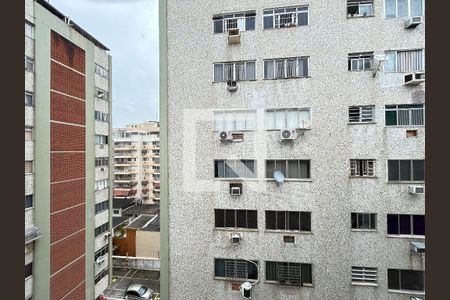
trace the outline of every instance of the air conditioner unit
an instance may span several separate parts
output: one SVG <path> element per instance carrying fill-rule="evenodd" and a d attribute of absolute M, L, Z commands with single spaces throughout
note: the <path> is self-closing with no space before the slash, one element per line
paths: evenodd
<path fill-rule="evenodd" d="M 96 260 L 95 262 L 98 264 L 100 264 L 104 262 L 105 261 L 105 257 L 103 256 L 99 256 Z"/>
<path fill-rule="evenodd" d="M 230 131 L 221 131 L 219 134 L 219 139 L 222 141 L 229 141 L 233 140 L 232 132 Z"/>
<path fill-rule="evenodd" d="M 233 28 L 228 30 L 228 44 L 239 44 L 240 42 L 240 30 L 237 28 Z"/>
<path fill-rule="evenodd" d="M 110 232 L 106 232 L 104 235 L 104 238 L 107 239 L 110 235 L 111 233 Z"/>
<path fill-rule="evenodd" d="M 99 144 L 99 148 L 102 149 L 104 148 L 104 145 L 103 144 Z"/>
<path fill-rule="evenodd" d="M 228 91 L 233 92 L 237 90 L 238 88 L 237 81 L 227 81 L 227 87 Z"/>
<path fill-rule="evenodd" d="M 238 196 L 242 195 L 242 183 L 230 183 L 230 194 L 234 196 Z"/>
<path fill-rule="evenodd" d="M 425 188 L 423 186 L 419 186 L 411 185 L 407 187 L 409 188 L 408 189 L 409 193 L 414 194 L 424 194 Z"/>
<path fill-rule="evenodd" d="M 304 121 L 300 121 L 298 129 L 303 130 L 310 130 L 311 128 L 311 122 L 308 120 L 302 120 Z"/>
<path fill-rule="evenodd" d="M 230 242 L 233 243 L 240 243 L 241 239 L 241 234 L 239 233 L 231 233 L 230 236 Z"/>
<path fill-rule="evenodd" d="M 104 98 L 105 94 L 102 92 L 98 92 L 97 94 L 97 98 L 102 99 Z"/>
<path fill-rule="evenodd" d="M 425 253 L 425 249 L 426 249 L 425 243 L 421 242 L 411 242 L 410 247 L 412 252 L 423 253 Z"/>
<path fill-rule="evenodd" d="M 416 85 L 425 82 L 425 72 L 423 71 L 418 71 L 420 72 L 416 72 L 405 74 L 404 77 L 404 85 Z"/>
<path fill-rule="evenodd" d="M 280 130 L 280 139 L 283 140 L 292 140 L 296 139 L 298 134 L 296 129 L 284 129 Z"/>
<path fill-rule="evenodd" d="M 421 24 L 423 21 L 421 16 L 413 16 L 415 17 L 410 17 L 407 19 L 405 21 L 404 25 L 405 29 L 412 28 L 414 28 Z"/>

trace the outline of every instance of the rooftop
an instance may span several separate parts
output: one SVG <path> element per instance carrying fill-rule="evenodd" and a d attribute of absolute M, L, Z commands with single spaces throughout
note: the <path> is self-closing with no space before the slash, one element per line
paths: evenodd
<path fill-rule="evenodd" d="M 125 209 L 134 205 L 134 200 L 132 199 L 123 199 L 113 198 L 113 208 L 120 208 Z"/>
<path fill-rule="evenodd" d="M 151 224 L 157 219 L 158 219 L 158 229 L 159 227 L 159 215 L 155 215 L 141 214 L 135 219 L 126 226 L 126 228 L 134 229 L 139 230 L 154 231 L 156 230 L 146 230 L 145 228 L 149 226 Z M 154 223 L 151 228 L 155 227 Z"/>
<path fill-rule="evenodd" d="M 158 204 L 142 204 L 131 206 L 128 208 L 122 211 L 123 216 L 124 215 L 133 216 L 137 216 L 143 214 L 151 215 L 155 215 L 159 214 L 160 208 L 159 202 Z"/>
<path fill-rule="evenodd" d="M 112 217 L 113 229 L 121 225 L 127 221 L 127 220 L 131 218 L 128 216 L 124 216 L 120 217 Z"/>

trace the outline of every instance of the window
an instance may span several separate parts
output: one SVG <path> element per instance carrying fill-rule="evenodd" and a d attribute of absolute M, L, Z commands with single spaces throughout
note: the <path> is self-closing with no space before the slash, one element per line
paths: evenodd
<path fill-rule="evenodd" d="M 95 73 L 107 79 L 109 78 L 109 71 L 103 67 L 97 64 L 95 64 Z"/>
<path fill-rule="evenodd" d="M 25 127 L 25 141 L 32 141 L 33 139 L 33 128 L 31 127 Z"/>
<path fill-rule="evenodd" d="M 95 237 L 96 237 L 105 232 L 108 231 L 109 227 L 109 222 L 106 223 L 95 228 Z"/>
<path fill-rule="evenodd" d="M 97 135 L 96 133 L 95 138 L 95 144 L 100 145 L 108 144 L 108 136 L 104 135 Z"/>
<path fill-rule="evenodd" d="M 230 279 L 249 279 L 258 280 L 258 267 L 254 264 L 258 264 L 258 261 L 254 261 L 252 262 L 244 260 L 236 259 L 224 259 L 216 258 L 214 262 L 215 262 L 215 277 Z"/>
<path fill-rule="evenodd" d="M 33 92 L 25 91 L 25 105 L 28 106 L 32 106 L 34 103 L 34 99 Z"/>
<path fill-rule="evenodd" d="M 214 75 L 213 82 L 231 81 L 235 81 L 256 80 L 256 70 L 255 66 L 256 62 L 254 61 L 241 61 L 237 62 L 213 63 Z"/>
<path fill-rule="evenodd" d="M 94 282 L 95 280 L 95 284 L 97 284 L 99 282 L 105 277 L 109 274 L 109 268 L 107 267 L 96 276 Z"/>
<path fill-rule="evenodd" d="M 377 282 L 377 268 L 371 267 L 359 267 L 353 266 L 352 265 L 351 270 L 352 283 L 372 283 L 376 284 Z"/>
<path fill-rule="evenodd" d="M 425 70 L 425 52 L 422 48 L 418 50 L 396 51 L 386 51 L 386 60 L 384 63 L 384 72 L 406 72 L 421 71 Z"/>
<path fill-rule="evenodd" d="M 33 195 L 26 195 L 25 198 L 25 209 L 33 207 L 34 199 L 33 200 Z"/>
<path fill-rule="evenodd" d="M 377 226 L 376 225 L 376 214 L 374 213 L 351 213 L 351 228 L 354 229 L 375 230 L 376 230 Z"/>
<path fill-rule="evenodd" d="M 364 106 L 350 106 L 349 109 L 349 123 L 356 124 L 366 123 L 370 123 L 375 122 L 375 106 L 371 105 L 368 105 Z"/>
<path fill-rule="evenodd" d="M 423 104 L 407 104 L 403 105 L 385 105 L 385 122 L 386 126 L 420 126 L 425 124 L 425 113 L 424 111 L 425 109 Z"/>
<path fill-rule="evenodd" d="M 257 210 L 244 210 L 222 209 L 215 209 L 215 228 L 240 228 L 253 229 L 257 229 Z"/>
<path fill-rule="evenodd" d="M 215 178 L 256 178 L 257 174 L 256 173 L 256 164 L 255 160 L 215 160 L 214 162 Z"/>
<path fill-rule="evenodd" d="M 298 7 L 291 7 L 272 9 L 266 9 L 263 11 L 264 19 L 264 29 L 281 28 L 287 27 L 308 25 L 309 14 L 308 13 L 308 6 L 300 6 Z"/>
<path fill-rule="evenodd" d="M 416 215 L 394 214 L 387 214 L 387 230 L 389 235 L 399 235 L 420 236 L 425 236 L 425 215 Z"/>
<path fill-rule="evenodd" d="M 31 161 L 25 161 L 25 174 L 32 174 L 33 172 L 33 162 Z"/>
<path fill-rule="evenodd" d="M 30 38 L 33 39 L 34 39 L 34 25 L 25 21 L 25 36 Z"/>
<path fill-rule="evenodd" d="M 255 21 L 256 11 L 251 11 L 249 12 L 233 13 L 229 13 L 221 15 L 217 15 L 213 17 L 213 25 L 214 33 L 221 33 L 228 32 L 229 29 L 237 28 L 241 31 L 255 30 Z"/>
<path fill-rule="evenodd" d="M 106 91 L 102 89 L 95 87 L 95 97 L 100 98 L 98 99 L 109 100 L 109 92 Z"/>
<path fill-rule="evenodd" d="M 388 289 L 391 290 L 416 291 L 425 291 L 425 285 L 424 283 L 425 279 L 424 274 L 425 276 L 425 271 L 414 270 L 390 269 L 388 269 Z"/>
<path fill-rule="evenodd" d="M 95 261 L 96 261 L 98 257 L 100 257 L 106 255 L 108 253 L 109 245 L 107 245 L 105 246 L 99 250 L 95 252 L 94 262 Z"/>
<path fill-rule="evenodd" d="M 310 160 L 266 160 L 266 178 L 272 179 L 274 171 L 279 171 L 283 173 L 286 179 L 310 179 Z"/>
<path fill-rule="evenodd" d="M 374 15 L 374 11 L 373 0 L 364 1 L 356 0 L 348 0 L 347 3 L 347 17 L 349 18 L 362 17 L 367 17 L 372 16 Z"/>
<path fill-rule="evenodd" d="M 33 275 L 33 273 L 32 262 L 28 263 L 30 264 L 25 265 L 25 279 Z"/>
<path fill-rule="evenodd" d="M 266 130 L 280 130 L 288 128 L 298 128 L 302 122 L 310 121 L 311 117 L 309 108 L 293 108 L 291 109 L 272 109 L 266 110 L 265 115 L 265 122 Z"/>
<path fill-rule="evenodd" d="M 250 130 L 256 130 L 256 110 L 244 110 L 234 111 L 224 110 L 222 111 L 214 111 L 214 130 L 218 131 L 227 130 L 235 131 Z"/>
<path fill-rule="evenodd" d="M 388 160 L 388 181 L 424 181 L 425 165 L 425 160 Z"/>
<path fill-rule="evenodd" d="M 108 157 L 98 157 L 96 158 L 95 159 L 95 167 L 109 166 L 108 165 L 109 161 Z"/>
<path fill-rule="evenodd" d="M 96 191 L 104 189 L 108 187 L 108 179 L 103 179 L 105 180 L 101 180 L 95 181 L 95 189 Z"/>
<path fill-rule="evenodd" d="M 264 60 L 264 79 L 280 79 L 299 78 L 308 77 L 308 57 L 300 57 L 296 58 L 288 58 L 272 59 L 268 59 Z"/>
<path fill-rule="evenodd" d="M 266 261 L 266 281 L 272 281 L 276 282 L 280 284 L 302 286 L 305 284 L 308 285 L 312 285 L 312 265 L 308 264 L 288 262 L 280 262 Z"/>
<path fill-rule="evenodd" d="M 26 56 L 25 57 L 25 70 L 28 71 L 33 72 L 34 70 L 34 59 L 30 57 Z"/>
<path fill-rule="evenodd" d="M 371 177 L 375 176 L 374 172 L 375 168 L 375 160 L 373 159 L 351 159 L 350 162 L 350 169 L 351 173 L 350 176 L 357 177 Z"/>
<path fill-rule="evenodd" d="M 97 214 L 104 211 L 109 209 L 109 201 L 107 200 L 96 204 L 95 205 L 95 214 Z"/>
<path fill-rule="evenodd" d="M 113 209 L 113 215 L 116 215 L 120 216 L 121 214 L 121 209 Z"/>
<path fill-rule="evenodd" d="M 385 16 L 388 20 L 388 18 L 397 18 L 417 16 L 422 16 L 424 13 L 424 0 L 385 0 Z"/>
<path fill-rule="evenodd" d="M 99 111 L 95 111 L 95 120 L 103 122 L 108 122 L 109 118 L 108 117 L 108 113 L 101 112 Z"/>
<path fill-rule="evenodd" d="M 373 56 L 373 52 L 368 52 L 366 53 L 350 53 L 348 56 L 348 70 L 353 71 L 368 71 L 372 70 Z"/>
<path fill-rule="evenodd" d="M 311 232 L 311 212 L 289 211 L 266 211 L 266 230 L 282 230 L 305 231 Z"/>

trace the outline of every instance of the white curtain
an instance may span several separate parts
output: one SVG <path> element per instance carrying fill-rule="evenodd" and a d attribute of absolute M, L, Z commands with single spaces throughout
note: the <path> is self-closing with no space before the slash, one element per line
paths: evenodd
<path fill-rule="evenodd" d="M 389 72 L 395 72 L 396 70 L 396 52 L 394 51 L 387 51 L 386 54 L 386 60 L 384 63 L 384 71 Z"/>
<path fill-rule="evenodd" d="M 278 110 L 280 111 L 276 111 L 276 127 L 277 129 L 281 129 L 286 128 L 286 121 L 285 123 L 286 116 L 286 112 L 283 110 Z"/>
<path fill-rule="evenodd" d="M 222 131 L 224 129 L 223 112 L 214 112 L 214 129 L 218 131 Z"/>
<path fill-rule="evenodd" d="M 217 82 L 223 81 L 223 64 L 214 64 L 214 81 Z"/>
<path fill-rule="evenodd" d="M 274 77 L 274 64 L 273 60 L 268 60 L 264 61 L 264 78 L 267 79 L 273 79 Z"/>
<path fill-rule="evenodd" d="M 266 125 L 266 129 L 275 129 L 275 111 L 266 111 L 265 117 Z"/>
<path fill-rule="evenodd" d="M 247 111 L 246 114 L 246 129 L 249 130 L 255 130 L 256 128 L 256 111 Z"/>
<path fill-rule="evenodd" d="M 246 126 L 245 117 L 245 111 L 237 111 L 234 113 L 235 125 L 235 130 L 245 130 Z"/>
<path fill-rule="evenodd" d="M 240 31 L 245 31 L 245 18 L 238 18 L 237 21 L 237 29 L 238 27 Z"/>
<path fill-rule="evenodd" d="M 234 112 L 224 112 L 224 129 L 227 130 L 234 130 Z"/>
<path fill-rule="evenodd" d="M 256 73 L 255 66 L 255 62 L 247 62 L 246 65 L 246 80 L 252 80 L 256 79 Z"/>
<path fill-rule="evenodd" d="M 299 124 L 299 114 L 297 109 L 293 110 L 288 110 L 287 113 L 287 128 L 297 128 Z"/>

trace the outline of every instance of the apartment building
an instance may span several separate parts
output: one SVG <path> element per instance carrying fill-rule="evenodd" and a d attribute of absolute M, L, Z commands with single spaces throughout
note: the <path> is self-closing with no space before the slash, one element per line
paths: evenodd
<path fill-rule="evenodd" d="M 114 134 L 114 198 L 119 199 L 131 199 L 139 203 L 145 203 L 150 204 L 160 201 L 160 168 L 159 145 L 159 122 L 154 121 L 150 121 L 140 124 L 129 125 L 124 128 L 116 128 L 113 130 Z"/>
<path fill-rule="evenodd" d="M 25 0 L 25 299 L 96 299 L 110 283 L 111 275 L 110 261 L 111 246 L 109 233 L 111 221 L 112 171 L 109 167 L 112 152 L 108 140 L 112 133 L 110 124 L 111 102 L 111 57 L 107 47 L 46 1 L 40 0 Z"/>
<path fill-rule="evenodd" d="M 233 1 L 169 1 L 160 1 L 161 117 L 161 299 L 201 298 L 211 299 L 282 299 L 425 299 L 425 242 L 424 150 L 425 138 L 425 33 L 424 0 L 312 1 L 301 0 Z"/>

